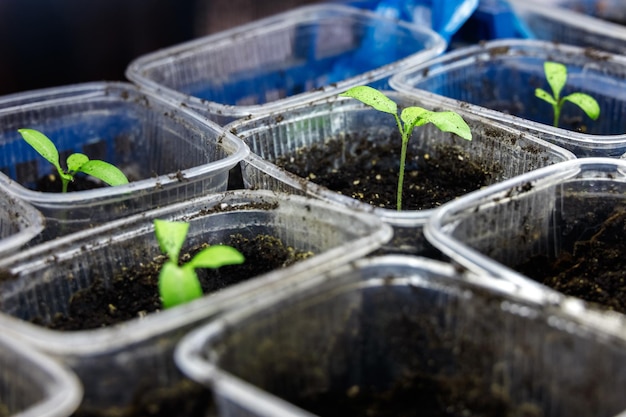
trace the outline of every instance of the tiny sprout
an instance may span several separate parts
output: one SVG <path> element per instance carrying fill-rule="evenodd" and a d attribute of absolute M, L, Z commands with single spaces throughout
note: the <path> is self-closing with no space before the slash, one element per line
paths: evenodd
<path fill-rule="evenodd" d="M 17 129 L 23 139 L 45 159 L 53 165 L 57 170 L 62 183 L 62 193 L 67 192 L 69 182 L 73 181 L 76 173 L 81 172 L 99 179 L 109 185 L 114 186 L 128 183 L 128 180 L 121 170 L 109 163 L 99 160 L 90 160 L 88 156 L 81 153 L 76 153 L 69 155 L 66 161 L 67 170 L 63 170 L 60 164 L 59 152 L 53 142 L 45 134 L 33 129 Z"/>
<path fill-rule="evenodd" d="M 393 115 L 402 138 L 402 143 L 400 161 L 400 167 L 398 176 L 397 197 L 397 210 L 402 210 L 402 197 L 407 147 L 410 138 L 414 127 L 431 123 L 443 132 L 451 132 L 467 140 L 472 140 L 471 132 L 469 127 L 459 114 L 451 111 L 433 112 L 420 107 L 415 106 L 404 108 L 398 117 L 398 107 L 396 103 L 381 92 L 371 87 L 365 86 L 356 86 L 339 95 L 356 99 L 378 111 L 388 113 Z"/>
<path fill-rule="evenodd" d="M 554 113 L 553 126 L 558 128 L 562 107 L 567 100 L 579 107 L 593 120 L 597 120 L 600 114 L 600 107 L 596 100 L 588 94 L 577 92 L 573 93 L 561 98 L 560 94 L 567 81 L 567 69 L 565 65 L 558 63 L 548 61 L 544 63 L 544 72 L 547 80 L 552 90 L 552 95 L 540 88 L 535 89 L 535 96 L 547 102 L 552 105 Z"/>
<path fill-rule="evenodd" d="M 237 249 L 224 245 L 215 245 L 204 248 L 183 265 L 179 267 L 179 254 L 186 237 L 189 226 L 188 222 L 174 222 L 156 219 L 154 221 L 155 234 L 161 250 L 168 256 L 168 260 L 163 264 L 159 276 L 159 292 L 164 308 L 168 308 L 191 301 L 203 295 L 201 286 L 195 271 L 196 268 L 217 268 L 227 265 L 240 264 L 244 262 L 244 257 Z"/>

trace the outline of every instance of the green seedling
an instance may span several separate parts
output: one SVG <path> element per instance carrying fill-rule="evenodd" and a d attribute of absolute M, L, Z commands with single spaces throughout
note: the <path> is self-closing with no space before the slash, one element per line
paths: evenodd
<path fill-rule="evenodd" d="M 244 256 L 235 248 L 224 245 L 215 245 L 204 248 L 183 265 L 179 265 L 179 254 L 188 232 L 189 222 L 174 222 L 156 219 L 154 221 L 155 234 L 161 249 L 169 258 L 163 265 L 160 272 L 158 285 L 160 295 L 164 308 L 170 308 L 200 298 L 203 294 L 202 289 L 195 270 L 197 268 L 217 268 L 227 265 L 240 264 L 244 262 Z"/>
<path fill-rule="evenodd" d="M 402 143 L 398 178 L 397 195 L 397 210 L 402 210 L 402 195 L 408 142 L 415 127 L 431 123 L 442 131 L 454 133 L 459 136 L 467 140 L 472 140 L 471 132 L 469 127 L 459 114 L 451 111 L 434 112 L 415 106 L 404 108 L 399 117 L 397 104 L 381 92 L 371 87 L 365 86 L 356 86 L 339 95 L 357 99 L 363 103 L 370 106 L 376 110 L 393 115 L 402 138 Z"/>
<path fill-rule="evenodd" d="M 113 165 L 101 160 L 90 160 L 87 155 L 80 153 L 76 153 L 69 155 L 66 161 L 67 170 L 63 169 L 60 164 L 60 158 L 58 150 L 52 141 L 45 134 L 33 129 L 19 129 L 18 131 L 24 140 L 57 169 L 60 178 L 62 182 L 62 193 L 67 192 L 68 184 L 73 181 L 76 174 L 81 172 L 101 180 L 107 184 L 113 186 L 125 184 L 129 182 L 123 172 Z"/>
<path fill-rule="evenodd" d="M 568 101 L 578 106 L 593 120 L 597 120 L 600 114 L 600 107 L 596 100 L 588 94 L 575 92 L 564 97 L 560 97 L 561 92 L 567 81 L 567 69 L 565 65 L 558 63 L 548 61 L 544 63 L 544 72 L 547 80 L 552 90 L 552 94 L 540 88 L 535 89 L 535 96 L 547 102 L 552 105 L 554 114 L 553 126 L 558 128 L 561 111 L 564 103 Z"/>

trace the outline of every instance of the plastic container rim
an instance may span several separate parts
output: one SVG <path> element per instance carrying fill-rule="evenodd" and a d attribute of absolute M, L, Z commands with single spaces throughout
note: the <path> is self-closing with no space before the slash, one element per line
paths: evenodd
<path fill-rule="evenodd" d="M 7 198 L 14 209 L 20 213 L 20 218 L 27 218 L 27 226 L 23 228 L 18 227 L 19 230 L 15 233 L 0 240 L 0 257 L 5 256 L 21 247 L 43 231 L 45 227 L 45 218 L 41 212 L 27 202 L 14 196 L 7 190 L 3 189 L 0 193 L 0 198 Z"/>
<path fill-rule="evenodd" d="M 168 95 L 170 99 L 176 102 L 188 102 L 194 106 L 222 116 L 243 117 L 277 111 L 287 106 L 292 106 L 304 100 L 326 98 L 336 91 L 341 91 L 363 83 L 354 78 L 365 77 L 369 83 L 390 76 L 391 72 L 410 67 L 417 57 L 424 59 L 432 58 L 444 52 L 448 43 L 434 30 L 415 25 L 409 22 L 389 19 L 368 10 L 337 4 L 321 4 L 304 6 L 203 37 L 141 56 L 130 63 L 126 70 L 126 78 L 154 92 Z M 332 86 L 327 86 L 317 90 L 298 94 L 263 104 L 253 105 L 230 105 L 202 99 L 178 91 L 158 83 L 143 75 L 148 69 L 160 66 L 181 56 L 195 54 L 197 49 L 205 50 L 216 45 L 232 43 L 232 39 L 255 36 L 258 32 L 264 32 L 268 29 L 310 21 L 316 22 L 314 14 L 326 11 L 333 11 L 359 19 L 393 22 L 397 26 L 429 37 L 432 43 L 430 47 L 399 60 L 336 83 Z"/>
<path fill-rule="evenodd" d="M 510 50 L 520 50 L 541 49 L 548 52 L 557 51 L 572 55 L 583 56 L 589 48 L 556 43 L 548 41 L 523 39 L 502 39 L 484 42 L 480 45 L 474 45 L 461 48 L 399 72 L 390 78 L 389 83 L 392 89 L 443 103 L 455 109 L 462 109 L 469 113 L 481 115 L 506 124 L 525 125 L 533 131 L 559 138 L 560 141 L 578 143 L 596 149 L 605 149 L 626 142 L 626 134 L 612 135 L 599 135 L 587 134 L 561 128 L 557 128 L 517 116 L 507 114 L 485 107 L 458 100 L 417 88 L 413 86 L 415 78 L 425 71 L 436 66 L 447 66 L 462 59 L 471 59 L 495 49 L 505 51 L 507 55 Z M 624 67 L 626 73 L 626 57 L 604 51 L 598 51 L 597 53 Z"/>
<path fill-rule="evenodd" d="M 600 34 L 612 38 L 616 38 L 622 40 L 626 40 L 626 31 L 625 26 L 591 16 L 563 7 L 558 4 L 553 5 L 547 4 L 533 0 L 508 0 L 511 5 L 514 9 L 518 7 L 524 10 L 531 10 L 535 13 L 541 14 L 552 19 L 588 32 Z"/>
<path fill-rule="evenodd" d="M 209 385 L 214 392 L 227 397 L 235 396 L 254 405 L 259 415 L 268 416 L 289 415 L 306 416 L 313 415 L 274 395 L 255 386 L 225 370 L 213 362 L 213 358 L 203 354 L 207 341 L 220 335 L 238 324 L 243 319 L 251 317 L 276 303 L 286 299 L 299 292 L 327 282 L 337 282 L 331 277 L 344 274 L 356 269 L 382 265 L 391 267 L 401 265 L 422 272 L 436 273 L 442 276 L 442 280 L 455 280 L 458 273 L 463 275 L 457 280 L 464 288 L 468 287 L 486 289 L 507 302 L 533 306 L 547 315 L 551 312 L 557 313 L 559 319 L 574 322 L 592 335 L 598 335 L 621 344 L 626 343 L 625 333 L 626 321 L 616 317 L 605 317 L 592 310 L 588 311 L 574 299 L 561 295 L 546 294 L 532 287 L 522 286 L 486 275 L 477 275 L 469 271 L 460 271 L 451 264 L 425 258 L 401 255 L 387 255 L 378 257 L 360 259 L 349 265 L 343 265 L 334 271 L 329 271 L 313 280 L 308 280 L 304 286 L 291 288 L 289 292 L 277 294 L 237 310 L 228 312 L 214 321 L 191 331 L 178 344 L 174 352 L 174 361 L 182 372 L 190 378 L 202 384 Z M 324 292 L 331 292 L 332 289 L 324 288 Z M 422 283 L 427 282 L 428 278 L 424 278 Z"/>
<path fill-rule="evenodd" d="M 487 204 L 502 204 L 503 199 L 510 190 L 521 187 L 529 182 L 533 187 L 530 192 L 537 187 L 549 187 L 559 182 L 575 177 L 581 172 L 603 166 L 613 168 L 626 174 L 626 161 L 617 159 L 602 157 L 591 157 L 571 160 L 538 169 L 468 194 L 444 205 L 437 209 L 424 226 L 424 234 L 427 240 L 436 248 L 464 267 L 478 274 L 484 273 L 513 282 L 519 285 L 536 287 L 557 294 L 558 292 L 528 278 L 458 241 L 444 231 L 447 220 L 455 217 L 455 213 L 466 212 Z"/>
<path fill-rule="evenodd" d="M 285 170 L 251 151 L 243 161 L 274 178 L 281 177 L 281 181 L 312 196 L 331 203 L 339 204 L 363 211 L 372 212 L 389 224 L 399 227 L 413 227 L 423 225 L 434 212 L 436 208 L 420 210 L 400 210 L 380 208 L 344 195 L 339 194 Z M 529 133 L 517 130 L 513 127 L 489 119 L 476 114 L 467 112 L 462 109 L 453 109 L 464 117 L 470 118 L 480 123 L 489 124 L 502 131 L 521 136 L 539 144 L 554 153 L 560 155 L 566 160 L 577 159 L 573 153 L 557 145 L 548 142 Z M 324 100 L 312 100 L 287 109 L 289 111 L 296 111 L 309 108 L 316 105 L 320 106 L 346 102 L 345 109 L 370 109 L 367 105 L 360 103 L 353 99 L 344 97 L 331 97 Z M 245 126 L 267 119 L 271 118 L 272 114 L 258 115 L 250 118 L 237 120 L 225 126 L 225 130 L 232 131 L 239 135 L 246 131 Z M 430 106 L 446 107 L 434 100 L 424 99 L 399 91 L 385 91 L 392 98 L 399 96 L 408 100 L 419 100 Z M 306 180 L 306 188 L 301 184 Z M 332 109 L 324 111 L 330 113 Z M 303 120 L 309 116 L 303 116 Z M 288 119 L 290 121 L 299 119 Z"/>
<path fill-rule="evenodd" d="M 275 270 L 252 279 L 224 289 L 213 295 L 208 295 L 187 304 L 105 328 L 72 332 L 55 331 L 25 321 L 4 313 L 0 313 L 0 325 L 16 336 L 45 351 L 60 354 L 86 354 L 107 351 L 163 333 L 220 311 L 232 302 L 251 301 L 259 291 L 264 292 L 269 288 L 281 289 L 318 270 L 322 271 L 331 266 L 335 266 L 359 256 L 364 256 L 390 240 L 393 233 L 391 228 L 375 216 L 311 198 L 265 190 L 235 190 L 200 197 L 109 222 L 91 229 L 70 234 L 34 247 L 0 260 L 0 268 L 17 273 L 30 262 L 46 263 L 53 257 L 72 257 L 74 252 L 80 252 L 87 242 L 95 247 L 106 245 L 110 238 L 98 239 L 98 235 L 116 235 L 115 231 L 130 226 L 132 234 L 118 235 L 124 241 L 153 227 L 138 227 L 148 219 L 175 214 L 186 207 L 202 204 L 247 203 L 248 199 L 260 197 L 272 201 L 291 201 L 302 207 L 318 207 L 355 217 L 372 229 L 372 233 L 357 238 L 348 243 L 330 249 L 283 269 Z M 290 277 L 284 277 L 287 269 Z M 253 209 L 260 212 L 264 209 Z"/>
<path fill-rule="evenodd" d="M 69 415 L 78 408 L 83 396 L 83 387 L 77 376 L 71 371 L 56 361 L 37 350 L 23 343 L 13 340 L 9 337 L 2 337 L 0 340 L 0 346 L 5 350 L 10 350 L 39 368 L 50 377 L 52 384 L 44 387 L 43 388 L 45 398 L 41 401 L 16 414 L 12 415 L 14 417 L 58 417 L 62 415 Z"/>
<path fill-rule="evenodd" d="M 192 111 L 174 103 L 169 100 L 164 100 L 154 93 L 130 83 L 120 82 L 93 82 L 31 91 L 23 93 L 19 93 L 4 97 L 0 102 L 0 115 L 54 105 L 64 104 L 87 98 L 107 98 L 109 89 L 130 90 L 135 94 L 146 96 L 152 104 L 162 108 L 173 108 L 179 116 L 188 120 L 195 125 L 205 127 L 207 134 L 215 133 L 218 146 L 222 146 L 229 154 L 218 160 L 179 171 L 186 179 L 192 181 L 208 173 L 217 173 L 231 169 L 250 153 L 246 144 L 213 122 Z M 175 173 L 169 173 L 132 182 L 118 186 L 66 193 L 53 193 L 36 191 L 27 188 L 0 172 L 0 186 L 10 190 L 12 194 L 32 203 L 44 206 L 48 204 L 55 205 L 82 203 L 86 203 L 99 198 L 111 199 L 122 198 L 126 195 L 140 191 L 153 189 L 156 182 L 162 186 L 180 182 Z M 39 96 L 41 100 L 33 101 L 20 105 L 16 102 L 24 98 L 35 98 Z M 116 101 L 115 97 L 110 101 Z"/>

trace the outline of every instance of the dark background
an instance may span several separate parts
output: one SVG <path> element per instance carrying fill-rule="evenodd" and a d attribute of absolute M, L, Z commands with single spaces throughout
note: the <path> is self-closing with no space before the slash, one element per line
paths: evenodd
<path fill-rule="evenodd" d="M 318 0 L 0 0 L 0 95 L 41 88 L 91 81 L 114 80 L 125 80 L 124 71 L 131 60 L 143 54 L 201 36 L 213 33 L 302 5 L 322 2 Z"/>

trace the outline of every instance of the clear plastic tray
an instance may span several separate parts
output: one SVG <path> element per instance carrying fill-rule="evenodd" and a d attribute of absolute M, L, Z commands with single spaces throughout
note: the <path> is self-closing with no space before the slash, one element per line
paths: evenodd
<path fill-rule="evenodd" d="M 330 139 L 365 134 L 372 142 L 387 138 L 398 129 L 391 115 L 375 111 L 353 99 L 335 97 L 330 99 L 309 103 L 265 116 L 234 122 L 226 127 L 247 143 L 252 153 L 242 161 L 242 173 L 245 187 L 276 190 L 313 196 L 322 200 L 372 212 L 394 227 L 394 240 L 384 248 L 394 253 L 425 254 L 430 250 L 423 238 L 421 228 L 434 210 L 406 210 L 398 211 L 394 208 L 380 208 L 330 190 L 280 168 L 275 163 L 278 158 L 308 146 L 324 143 Z M 546 165 L 574 158 L 573 154 L 563 149 L 490 120 L 460 111 L 473 132 L 472 142 L 439 131 L 431 124 L 416 128 L 409 143 L 409 148 L 423 150 L 434 157 L 442 151 L 436 148 L 440 145 L 452 145 L 471 155 L 472 160 L 487 167 L 495 167 L 499 170 L 488 180 L 495 183 Z M 445 110 L 445 107 L 430 104 L 396 92 L 388 92 L 389 96 L 402 105 L 420 105 L 432 109 Z M 340 168 L 344 160 L 338 153 L 335 166 Z"/>
<path fill-rule="evenodd" d="M 44 355 L 21 342 L 15 340 L 3 331 L 0 336 L 0 412 L 3 416 L 18 417 L 69 417 L 78 407 L 82 398 L 82 387 L 77 377 L 70 371 L 49 357 Z"/>
<path fill-rule="evenodd" d="M 594 51 L 579 47 L 532 40 L 499 40 L 459 49 L 395 75 L 390 81 L 392 88 L 425 100 L 432 100 L 442 106 L 463 110 L 508 124 L 572 151 L 578 156 L 592 156 L 617 157 L 626 152 L 626 130 L 622 115 L 626 110 L 626 57 Z M 568 83 L 560 96 L 576 91 L 591 94 L 599 103 L 602 113 L 597 121 L 590 120 L 578 107 L 570 103 L 565 104 L 561 117 L 564 128 L 553 128 L 552 111 L 550 105 L 535 97 L 535 88 L 539 87 L 550 90 L 544 75 L 543 63 L 547 60 L 555 61 L 566 65 L 568 69 Z M 584 129 L 584 132 L 571 129 Z"/>
<path fill-rule="evenodd" d="M 622 0 L 508 0 L 517 16 L 521 19 L 528 28 L 533 36 L 539 39 L 586 47 L 590 47 L 619 54 L 626 54 L 626 6 Z"/>
<path fill-rule="evenodd" d="M 0 268 L 7 278 L 0 283 L 0 325 L 14 336 L 61 360 L 77 373 L 85 388 L 83 408 L 97 411 L 128 408 L 132 401 L 139 401 L 160 388 L 171 386 L 181 379 L 170 356 L 175 343 L 188 330 L 241 303 L 249 303 L 266 291 L 276 291 L 315 273 L 367 255 L 391 238 L 391 228 L 370 214 L 356 212 L 313 199 L 264 191 L 241 190 L 214 194 L 143 213 L 45 243 L 0 261 Z M 296 250 L 311 251 L 316 255 L 289 266 L 227 288 L 185 305 L 151 314 L 120 324 L 100 329 L 77 331 L 55 331 L 43 327 L 56 313 L 66 311 L 69 299 L 78 291 L 89 286 L 95 279 L 111 280 L 117 272 L 153 258 L 161 253 L 154 234 L 152 222 L 154 218 L 190 221 L 190 227 L 185 247 L 203 243 L 223 243 L 230 235 L 239 234 L 250 239 L 260 234 L 271 234 Z M 42 325 L 27 322 L 36 317 Z"/>
<path fill-rule="evenodd" d="M 0 190 L 0 257 L 6 256 L 22 247 L 32 240 L 41 233 L 45 226 L 45 221 L 43 215 L 31 205 Z"/>
<path fill-rule="evenodd" d="M 518 272 L 519 266 L 533 255 L 541 254 L 551 259 L 566 250 L 571 253 L 572 242 L 568 236 L 575 235 L 577 240 L 589 237 L 598 231 L 601 225 L 615 208 L 626 207 L 626 161 L 609 158 L 581 158 L 537 170 L 500 183 L 468 195 L 443 206 L 434 213 L 425 226 L 425 235 L 430 242 L 457 263 L 477 273 L 484 273 L 525 286 L 539 287 L 546 292 L 557 292 Z"/>
<path fill-rule="evenodd" d="M 0 185 L 16 196 L 30 203 L 43 213 L 47 220 L 47 226 L 42 236 L 43 240 L 91 227 L 104 222 L 168 204 L 178 202 L 204 193 L 224 191 L 227 187 L 229 170 L 248 154 L 248 148 L 235 137 L 222 131 L 220 127 L 179 106 L 162 101 L 129 83 L 98 82 L 65 86 L 0 97 Z M 39 130 L 50 137 L 62 155 L 77 152 L 85 153 L 92 159 L 102 159 L 122 169 L 132 182 L 126 185 L 65 193 L 35 191 L 35 183 L 41 178 L 54 172 L 54 168 L 28 145 L 16 130 L 21 128 L 31 128 Z"/>
<path fill-rule="evenodd" d="M 416 257 L 389 256 L 363 259 L 332 271 L 291 290 L 259 299 L 255 304 L 234 310 L 191 333 L 182 340 L 175 353 L 176 362 L 188 376 L 212 389 L 220 417 L 274 417 L 328 415 L 314 411 L 325 398 L 335 399 L 334 415 L 356 415 L 346 411 L 350 396 L 366 403 L 360 393 L 370 390 L 379 393 L 377 406 L 388 412 L 399 409 L 393 401 L 384 402 L 392 387 L 405 387 L 403 400 L 421 410 L 432 405 L 446 388 L 456 395 L 456 401 L 445 402 L 456 412 L 449 415 L 470 415 L 473 401 L 499 404 L 501 415 L 588 416 L 614 416 L 626 408 L 622 385 L 626 379 L 625 322 L 617 320 L 592 321 L 598 318 L 597 312 L 584 310 L 568 299 L 551 300 L 539 291 L 531 291 L 501 280 L 461 272 L 451 265 Z M 412 378 L 423 383 L 423 390 L 407 388 Z M 307 401 L 307 411 L 299 407 Z M 458 402 L 468 408 L 458 409 Z"/>
<path fill-rule="evenodd" d="M 134 82 L 187 105 L 223 125 L 233 120 L 253 114 L 265 113 L 297 103 L 304 98 L 319 98 L 331 96 L 352 86 L 373 83 L 384 84 L 391 74 L 440 54 L 446 49 L 446 43 L 438 34 L 427 27 L 385 18 L 372 12 L 342 5 L 323 4 L 303 7 L 139 57 L 128 66 L 126 76 Z"/>

